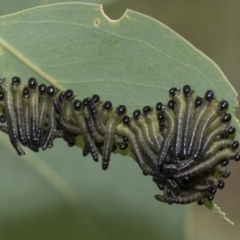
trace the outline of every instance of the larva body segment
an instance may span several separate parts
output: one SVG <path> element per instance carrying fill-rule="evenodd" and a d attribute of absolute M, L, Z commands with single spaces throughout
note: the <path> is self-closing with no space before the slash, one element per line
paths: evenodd
<path fill-rule="evenodd" d="M 156 154 L 158 154 L 161 144 L 163 140 L 163 138 L 161 134 L 160 135 L 159 127 L 158 118 L 157 120 L 157 115 L 155 114 L 150 106 L 145 106 L 143 109 L 144 116 L 147 126 L 149 132 L 149 136 L 153 144 L 153 146 L 152 148 Z"/>
<path fill-rule="evenodd" d="M 110 155 L 113 143 L 114 133 L 115 135 L 115 130 L 118 124 L 120 124 L 124 114 L 125 114 L 126 110 L 126 108 L 124 105 L 120 105 L 120 107 L 119 105 L 114 113 L 113 113 L 111 118 L 109 118 L 106 124 L 105 132 L 105 136 L 102 154 L 102 166 L 103 170 L 105 170 L 109 167 L 108 166 L 110 159 Z"/>
<path fill-rule="evenodd" d="M 29 107 L 30 113 L 30 117 L 31 133 L 31 137 L 34 144 L 38 143 L 37 142 L 38 136 L 38 95 L 37 82 L 35 78 L 30 78 L 28 82 L 29 92 L 29 103 L 30 109 Z"/>
<path fill-rule="evenodd" d="M 13 78 L 12 79 L 11 88 L 13 99 L 13 107 L 16 115 L 17 125 L 19 140 L 20 141 L 22 145 L 26 146 L 27 142 L 25 126 L 23 119 L 23 113 L 22 94 L 22 87 L 20 78 L 16 77 L 15 77 Z"/>
<path fill-rule="evenodd" d="M 41 147 L 43 140 L 44 131 L 46 120 L 47 115 L 48 111 L 48 101 L 47 88 L 45 84 L 41 84 L 38 88 L 39 92 L 39 109 L 38 132 L 38 139 L 37 143 L 38 147 Z"/>
<path fill-rule="evenodd" d="M 173 139 L 174 139 L 174 135 L 176 130 L 175 129 L 175 121 L 173 112 L 168 107 L 164 106 L 162 112 L 163 110 L 163 114 L 166 119 L 166 120 L 168 123 L 167 134 L 164 139 L 161 145 L 161 146 L 158 157 L 158 162 L 160 166 L 162 166 L 164 162 L 164 160 L 168 152 L 168 150 Z"/>
<path fill-rule="evenodd" d="M 175 127 L 176 125 L 175 139 L 174 146 L 175 146 L 173 150 L 176 157 L 179 156 L 182 148 L 182 143 L 183 135 L 184 125 L 186 114 L 186 104 L 183 93 L 174 88 L 173 88 L 169 91 L 172 96 L 173 94 L 173 99 L 176 104 L 176 108 L 175 113 L 176 117 L 175 118 Z"/>
<path fill-rule="evenodd" d="M 11 90 L 10 85 L 6 84 L 3 79 L 0 79 L 0 87 L 4 94 L 4 112 L 7 123 L 8 128 L 8 132 L 10 141 L 17 152 L 20 156 L 25 154 L 25 153 L 21 147 L 20 143 L 18 141 L 18 132 L 16 115 L 13 106 L 13 99 Z"/>
<path fill-rule="evenodd" d="M 188 157 L 188 148 L 190 139 L 192 134 L 191 129 L 193 129 L 193 125 L 195 114 L 195 104 L 196 96 L 188 85 L 183 88 L 183 91 L 185 95 L 186 107 L 186 113 L 184 127 L 183 131 L 182 150 L 183 157 L 186 158 Z"/>
<path fill-rule="evenodd" d="M 43 140 L 42 146 L 42 150 L 45 150 L 52 147 L 52 143 L 56 135 L 56 124 L 55 117 L 56 115 L 53 103 L 55 95 L 55 88 L 51 86 L 50 85 L 47 89 L 48 99 L 48 108 L 47 112 L 48 120 L 48 125 L 45 137 Z"/>

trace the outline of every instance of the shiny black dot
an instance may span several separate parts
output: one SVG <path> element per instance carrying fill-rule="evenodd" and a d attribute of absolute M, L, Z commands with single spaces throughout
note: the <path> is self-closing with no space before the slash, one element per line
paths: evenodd
<path fill-rule="evenodd" d="M 220 102 L 219 105 L 219 109 L 222 110 L 222 111 L 227 109 L 229 105 L 227 101 L 224 100 Z"/>
<path fill-rule="evenodd" d="M 55 92 L 55 88 L 53 86 L 49 86 L 48 88 L 47 86 L 47 92 L 49 96 L 54 96 Z"/>
<path fill-rule="evenodd" d="M 221 165 L 223 166 L 227 166 L 229 164 L 229 160 L 227 159 L 225 159 L 221 161 Z"/>
<path fill-rule="evenodd" d="M 128 146 L 128 144 L 127 143 L 123 143 L 119 145 L 120 150 L 125 150 Z"/>
<path fill-rule="evenodd" d="M 23 96 L 24 98 L 28 98 L 29 96 L 29 91 L 28 87 L 25 87 L 23 90 Z"/>
<path fill-rule="evenodd" d="M 217 191 L 217 188 L 214 188 L 210 190 L 211 195 L 215 195 Z"/>
<path fill-rule="evenodd" d="M 146 115 L 151 113 L 152 112 L 152 108 L 149 106 L 145 106 L 145 108 L 144 106 L 142 110 L 145 115 L 146 113 Z"/>
<path fill-rule="evenodd" d="M 221 116 L 221 121 L 224 122 L 229 122 L 231 119 L 231 114 L 227 113 Z"/>
<path fill-rule="evenodd" d="M 128 140 L 128 138 L 124 136 L 123 135 L 123 139 L 126 143 Z"/>
<path fill-rule="evenodd" d="M 158 113 L 157 116 L 158 121 L 163 121 L 164 119 L 164 115 L 160 113 Z"/>
<path fill-rule="evenodd" d="M 108 111 L 112 108 L 112 103 L 110 101 L 106 101 L 103 105 L 103 110 Z"/>
<path fill-rule="evenodd" d="M 159 101 L 156 105 L 155 109 L 158 111 L 161 111 L 163 106 L 164 105 L 160 102 Z"/>
<path fill-rule="evenodd" d="M 233 126 L 229 126 L 227 129 L 227 133 L 230 134 L 234 134 L 236 132 L 236 128 Z"/>
<path fill-rule="evenodd" d="M 82 105 L 82 104 L 81 100 L 77 100 L 79 99 L 75 100 L 73 105 L 75 110 L 80 110 Z"/>
<path fill-rule="evenodd" d="M 34 89 L 37 87 L 37 82 L 35 78 L 30 78 L 28 82 L 28 84 L 29 88 Z"/>
<path fill-rule="evenodd" d="M 1 123 L 5 123 L 6 121 L 6 120 L 4 116 L 5 115 L 1 115 L 0 117 L 0 121 Z"/>
<path fill-rule="evenodd" d="M 73 96 L 73 91 L 71 89 L 67 89 L 69 90 L 66 90 L 64 94 L 64 98 L 67 100 L 71 100 Z"/>
<path fill-rule="evenodd" d="M 202 101 L 203 101 L 201 97 L 197 97 L 195 100 L 195 107 L 197 108 L 201 106 L 202 105 Z"/>
<path fill-rule="evenodd" d="M 137 120 L 139 119 L 141 115 L 141 111 L 138 109 L 134 111 L 133 114 L 133 118 Z"/>
<path fill-rule="evenodd" d="M 117 107 L 116 112 L 119 116 L 121 116 L 125 114 L 126 112 L 126 106 L 125 105 L 121 105 Z"/>
<path fill-rule="evenodd" d="M 169 108 L 173 110 L 175 107 L 175 102 L 172 100 L 170 100 L 167 105 L 168 105 Z"/>
<path fill-rule="evenodd" d="M 82 104 L 85 109 L 89 108 L 88 107 L 88 103 L 90 99 L 91 98 L 87 98 L 83 99 L 83 100 Z"/>
<path fill-rule="evenodd" d="M 20 78 L 16 76 L 12 78 L 12 85 L 14 86 L 18 86 L 21 82 Z"/>
<path fill-rule="evenodd" d="M 238 152 L 234 154 L 233 159 L 236 161 L 240 161 L 240 153 Z"/>
<path fill-rule="evenodd" d="M 206 198 L 210 201 L 212 201 L 214 199 L 214 195 L 210 195 Z"/>
<path fill-rule="evenodd" d="M 131 121 L 129 117 L 130 116 L 124 116 L 122 121 L 124 121 L 122 122 L 126 125 L 129 125 Z"/>
<path fill-rule="evenodd" d="M 171 88 L 169 91 L 169 94 L 173 96 L 178 92 L 177 88 L 173 87 L 175 88 Z"/>
<path fill-rule="evenodd" d="M 4 93 L 2 92 L 0 92 L 0 101 L 3 101 L 4 99 Z"/>
<path fill-rule="evenodd" d="M 214 92 L 212 90 L 208 90 L 207 92 L 206 90 L 205 97 L 206 102 L 207 101 L 211 101 L 214 97 Z"/>
<path fill-rule="evenodd" d="M 94 103 L 98 103 L 100 100 L 100 96 L 96 94 L 95 93 L 92 97 L 92 99 Z"/>
<path fill-rule="evenodd" d="M 46 93 L 47 87 L 45 84 L 42 84 L 38 86 L 39 93 L 42 95 L 42 94 Z"/>
<path fill-rule="evenodd" d="M 225 184 L 226 183 L 222 180 L 220 180 L 217 184 L 217 188 L 222 189 L 224 188 Z"/>
<path fill-rule="evenodd" d="M 239 146 L 239 142 L 237 141 L 233 141 L 231 145 L 231 146 L 233 149 L 237 149 Z"/>
<path fill-rule="evenodd" d="M 183 88 L 183 92 L 185 96 L 189 95 L 191 92 L 191 87 L 189 85 L 185 85 Z"/>
<path fill-rule="evenodd" d="M 223 178 L 228 178 L 230 176 L 231 172 L 229 171 L 225 171 L 222 175 Z"/>

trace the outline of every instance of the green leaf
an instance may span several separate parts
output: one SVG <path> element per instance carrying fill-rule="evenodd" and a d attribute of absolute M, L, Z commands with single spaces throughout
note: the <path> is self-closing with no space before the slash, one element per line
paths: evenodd
<path fill-rule="evenodd" d="M 16 0 L 1 0 L 0 16 L 3 15 L 17 12 L 18 11 L 25 10 L 25 9 L 39 6 L 43 5 L 59 3 L 64 2 L 73 2 L 72 0 L 20 0 L 22 1 Z M 83 2 L 90 3 L 100 3 L 105 5 L 119 1 L 120 0 L 86 0 Z M 75 0 L 74 2 L 80 2 L 82 1 Z"/>
<path fill-rule="evenodd" d="M 105 16 L 100 5 L 73 3 L 44 6 L 1 17 L 0 22 L 0 76 L 10 80 L 12 76 L 19 75 L 26 84 L 29 77 L 35 77 L 38 81 L 52 84 L 61 89 L 72 88 L 80 99 L 98 93 L 105 100 L 111 100 L 114 105 L 123 104 L 127 105 L 129 115 L 134 109 L 149 105 L 154 106 L 157 101 L 168 102 L 168 89 L 173 86 L 180 88 L 185 84 L 189 84 L 202 96 L 208 88 L 214 89 L 218 98 L 224 98 L 229 101 L 232 113 L 236 102 L 236 93 L 219 68 L 209 59 L 166 26 L 147 16 L 128 10 L 119 21 L 112 21 Z M 0 176 L 2 181 L 1 204 L 0 210 L 3 221 L 2 228 L 3 239 L 17 239 L 67 239 L 74 232 L 74 239 L 145 239 L 151 235 L 151 239 L 184 239 L 185 208 L 181 206 L 169 206 L 158 202 L 152 197 L 158 190 L 149 177 L 144 179 L 135 162 L 126 157 L 113 156 L 109 170 L 105 172 L 101 171 L 100 164 L 95 164 L 88 158 L 83 159 L 78 148 L 68 149 L 63 142 L 56 142 L 53 149 L 36 155 L 27 151 L 27 157 L 15 157 L 15 152 L 11 150 L 7 137 L 3 135 L 1 142 L 8 145 L 1 145 L 1 160 Z M 240 129 L 235 118 L 232 123 Z"/>
<path fill-rule="evenodd" d="M 207 208 L 211 210 L 221 218 L 225 221 L 232 226 L 235 224 L 231 221 L 231 220 L 227 218 L 225 213 L 221 211 L 220 207 L 218 207 L 215 203 L 211 201 L 205 200 L 205 204 L 204 204 Z"/>

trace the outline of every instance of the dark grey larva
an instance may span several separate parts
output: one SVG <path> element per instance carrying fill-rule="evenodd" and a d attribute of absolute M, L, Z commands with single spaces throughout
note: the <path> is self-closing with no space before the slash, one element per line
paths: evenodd
<path fill-rule="evenodd" d="M 0 127 L 1 130 L 8 134 L 11 142 L 19 155 L 25 154 L 20 144 L 28 147 L 34 151 L 38 151 L 40 147 L 44 150 L 53 146 L 53 140 L 57 137 L 62 137 L 71 147 L 75 144 L 77 136 L 81 135 L 84 142 L 83 156 L 91 154 L 94 161 L 98 161 L 99 155 L 102 155 L 102 167 L 105 171 L 108 168 L 111 154 L 117 147 L 121 150 L 129 148 L 144 175 L 150 175 L 163 194 L 155 196 L 157 200 L 171 204 L 187 204 L 195 201 L 202 205 L 205 199 L 213 200 L 217 190 L 224 187 L 223 178 L 229 177 L 230 173 L 226 167 L 230 160 L 240 161 L 240 154 L 236 150 L 239 146 L 239 142 L 234 140 L 235 127 L 230 126 L 231 116 L 227 111 L 228 107 L 228 101 L 217 101 L 212 90 L 208 90 L 203 98 L 197 96 L 190 86 L 186 85 L 181 91 L 173 87 L 169 92 L 172 99 L 165 105 L 160 102 L 156 104 L 155 109 L 147 105 L 141 110 L 134 110 L 132 118 L 126 115 L 126 108 L 123 104 L 115 108 L 110 101 L 102 102 L 97 94 L 82 100 L 75 99 L 72 89 L 61 93 L 51 86 L 47 87 L 43 84 L 38 86 L 36 80 L 31 78 L 27 86 L 20 85 L 20 78 L 14 77 L 10 86 L 1 78 L 0 83 L 0 103 L 3 109 L 3 114 L 0 119 L 1 123 L 6 120 L 6 125 Z"/>

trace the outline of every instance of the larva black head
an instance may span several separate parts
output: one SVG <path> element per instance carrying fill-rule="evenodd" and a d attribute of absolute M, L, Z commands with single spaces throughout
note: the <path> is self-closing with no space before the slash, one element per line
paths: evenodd
<path fill-rule="evenodd" d="M 224 188 L 225 184 L 226 183 L 222 180 L 220 180 L 219 182 L 218 180 L 217 187 L 217 188 L 222 189 Z"/>
<path fill-rule="evenodd" d="M 38 87 L 39 92 L 42 96 L 43 95 L 45 94 L 47 90 L 47 86 L 44 84 L 40 84 Z"/>
<path fill-rule="evenodd" d="M 236 130 L 237 129 L 233 126 L 228 126 L 226 130 L 228 134 L 235 134 Z"/>
<path fill-rule="evenodd" d="M 24 98 L 28 98 L 29 96 L 29 91 L 28 87 L 25 87 L 23 90 L 23 96 Z"/>
<path fill-rule="evenodd" d="M 201 200 L 200 200 L 196 203 L 199 205 L 203 205 L 205 202 L 205 200 L 203 199 Z"/>
<path fill-rule="evenodd" d="M 16 86 L 20 85 L 21 81 L 19 77 L 16 76 L 12 78 L 12 85 L 15 86 Z"/>
<path fill-rule="evenodd" d="M 117 115 L 122 116 L 126 113 L 126 106 L 125 105 L 121 105 L 117 107 L 116 112 Z"/>
<path fill-rule="evenodd" d="M 99 102 L 100 100 L 100 96 L 96 94 L 95 93 L 92 97 L 92 100 L 95 104 Z"/>
<path fill-rule="evenodd" d="M 178 92 L 177 88 L 173 87 L 175 88 L 171 88 L 169 91 L 169 94 L 173 96 Z"/>
<path fill-rule="evenodd" d="M 106 101 L 106 103 L 105 101 L 102 107 L 104 111 L 108 111 L 111 110 L 112 107 L 112 103 L 110 101 Z"/>
<path fill-rule="evenodd" d="M 237 141 L 233 141 L 231 144 L 231 148 L 234 149 L 238 149 L 239 145 L 239 142 Z"/>
<path fill-rule="evenodd" d="M 169 108 L 173 110 L 174 110 L 175 106 L 175 102 L 172 100 L 170 100 L 167 105 L 168 105 Z"/>
<path fill-rule="evenodd" d="M 201 97 L 197 97 L 195 101 L 195 107 L 197 108 L 201 106 L 202 104 L 202 98 Z"/>
<path fill-rule="evenodd" d="M 125 150 L 128 146 L 129 145 L 125 142 L 121 144 L 120 143 L 119 148 L 121 150 Z"/>
<path fill-rule="evenodd" d="M 225 113 L 227 114 L 223 114 L 220 118 L 222 122 L 227 122 L 231 121 L 231 114 L 229 113 Z"/>
<path fill-rule="evenodd" d="M 214 92 L 211 90 L 207 90 L 209 91 L 206 91 L 204 99 L 207 101 L 211 101 L 214 97 Z"/>
<path fill-rule="evenodd" d="M 162 113 L 158 113 L 157 117 L 158 119 L 158 121 L 162 122 L 164 119 L 164 115 Z"/>
<path fill-rule="evenodd" d="M 125 125 L 129 125 L 131 122 L 131 118 L 130 120 L 129 116 L 124 116 L 122 121 Z"/>
<path fill-rule="evenodd" d="M 182 90 L 183 90 L 184 95 L 187 96 L 191 93 L 191 87 L 189 85 L 185 85 Z"/>
<path fill-rule="evenodd" d="M 221 165 L 223 166 L 227 166 L 229 164 L 229 160 L 227 159 L 225 159 L 221 161 Z"/>
<path fill-rule="evenodd" d="M 142 108 L 143 113 L 147 115 L 151 113 L 152 112 L 152 108 L 149 106 L 145 106 L 144 108 L 143 106 L 143 110 Z"/>
<path fill-rule="evenodd" d="M 69 90 L 66 90 L 64 94 L 64 98 L 69 101 L 71 101 L 74 95 L 72 90 L 71 89 L 67 89 Z"/>
<path fill-rule="evenodd" d="M 47 86 L 47 92 L 48 96 L 52 96 L 50 97 L 54 96 L 55 92 L 55 88 L 53 86 L 49 86 L 48 88 Z"/>
<path fill-rule="evenodd" d="M 0 117 L 0 121 L 1 123 L 5 123 L 6 121 L 6 120 L 4 116 L 5 115 L 1 115 Z"/>
<path fill-rule="evenodd" d="M 217 188 L 212 188 L 210 191 L 211 196 L 212 195 L 215 195 L 217 191 Z"/>
<path fill-rule="evenodd" d="M 141 111 L 138 109 L 134 111 L 133 113 L 133 117 L 136 121 L 137 120 L 139 119 L 141 115 Z"/>
<path fill-rule="evenodd" d="M 28 84 L 29 88 L 34 89 L 37 87 L 37 82 L 35 78 L 30 78 L 28 82 Z"/>
<path fill-rule="evenodd" d="M 157 110 L 155 111 L 161 111 L 163 106 L 164 105 L 160 102 L 159 101 L 156 105 L 155 109 Z"/>
<path fill-rule="evenodd" d="M 4 99 L 4 93 L 2 92 L 0 92 L 0 101 L 3 101 Z"/>
<path fill-rule="evenodd" d="M 233 155 L 233 159 L 238 162 L 239 160 L 240 162 L 240 153 L 238 152 Z"/>
<path fill-rule="evenodd" d="M 88 109 L 89 100 L 90 101 L 92 100 L 89 98 L 85 98 L 82 102 L 82 106 L 86 109 Z"/>
<path fill-rule="evenodd" d="M 82 104 L 81 100 L 78 100 L 78 99 L 74 101 L 73 105 L 75 110 L 79 111 L 81 108 Z"/>
<path fill-rule="evenodd" d="M 222 176 L 224 178 L 228 178 L 230 176 L 231 172 L 229 171 L 225 171 Z"/>
<path fill-rule="evenodd" d="M 206 198 L 210 201 L 212 201 L 214 199 L 214 195 L 210 195 Z"/>
<path fill-rule="evenodd" d="M 224 100 L 220 102 L 219 104 L 219 108 L 222 112 L 223 111 L 227 109 L 229 105 L 227 101 Z"/>

